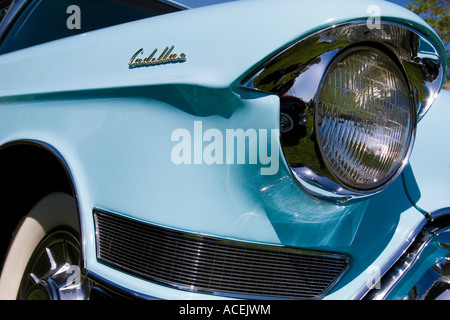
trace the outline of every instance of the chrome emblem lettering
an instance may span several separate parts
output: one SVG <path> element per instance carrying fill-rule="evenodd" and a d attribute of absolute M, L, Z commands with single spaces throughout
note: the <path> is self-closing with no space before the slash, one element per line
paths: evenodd
<path fill-rule="evenodd" d="M 179 54 L 172 53 L 174 46 L 169 47 L 165 48 L 158 58 L 155 56 L 158 50 L 154 49 L 152 53 L 148 57 L 141 59 L 137 56 L 144 53 L 144 49 L 142 48 L 135 52 L 129 61 L 128 65 L 131 68 L 159 65 L 164 64 L 182 62 L 186 61 L 186 54 L 184 53 Z"/>

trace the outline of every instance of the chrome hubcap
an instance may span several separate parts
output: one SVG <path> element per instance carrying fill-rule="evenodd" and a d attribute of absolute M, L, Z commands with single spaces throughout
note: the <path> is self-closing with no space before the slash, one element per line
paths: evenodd
<path fill-rule="evenodd" d="M 82 274 L 80 267 L 81 263 L 80 244 L 76 237 L 71 233 L 67 231 L 55 231 L 46 236 L 38 246 L 30 259 L 21 282 L 18 295 L 18 299 L 38 300 L 81 300 L 88 299 L 89 293 L 89 289 L 87 281 Z"/>
<path fill-rule="evenodd" d="M 291 131 L 294 127 L 294 121 L 291 116 L 285 113 L 280 113 L 280 130 L 283 134 L 284 133 Z"/>

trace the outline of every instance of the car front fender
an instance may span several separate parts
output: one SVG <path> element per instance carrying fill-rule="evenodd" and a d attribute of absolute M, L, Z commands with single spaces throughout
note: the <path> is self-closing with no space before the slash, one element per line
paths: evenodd
<path fill-rule="evenodd" d="M 446 213 L 450 212 L 450 153 L 448 137 L 450 136 L 450 127 L 448 121 L 450 118 L 450 91 L 446 90 L 441 90 L 440 94 L 426 115 L 418 124 L 417 133 L 414 148 L 410 160 L 410 167 L 404 171 L 403 176 L 407 189 L 409 197 L 422 212 L 429 214 L 432 220 Z"/>

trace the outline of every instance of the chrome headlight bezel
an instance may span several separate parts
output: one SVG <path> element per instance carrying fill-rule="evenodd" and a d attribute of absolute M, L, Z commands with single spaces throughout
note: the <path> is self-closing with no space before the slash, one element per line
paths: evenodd
<path fill-rule="evenodd" d="M 372 195 L 386 188 L 401 172 L 408 161 L 412 148 L 417 123 L 430 107 L 441 87 L 443 78 L 443 63 L 436 47 L 428 38 L 410 27 L 395 22 L 381 21 L 379 29 L 369 29 L 365 21 L 356 21 L 330 27 L 310 34 L 297 41 L 271 58 L 259 68 L 243 80 L 242 87 L 263 92 L 277 94 L 280 98 L 280 114 L 296 111 L 289 118 L 296 121 L 296 128 L 287 131 L 292 131 L 292 145 L 297 144 L 301 155 L 294 163 L 286 152 L 286 145 L 291 143 L 288 138 L 282 147 L 286 161 L 290 165 L 293 175 L 305 189 L 317 196 L 340 202 L 361 198 Z M 408 85 L 412 107 L 410 138 L 405 149 L 404 155 L 396 169 L 387 180 L 371 188 L 361 189 L 336 178 L 330 171 L 317 144 L 317 133 L 315 129 L 315 113 L 318 94 L 323 77 L 336 58 L 346 51 L 365 47 L 379 51 L 392 59 L 402 73 Z"/>

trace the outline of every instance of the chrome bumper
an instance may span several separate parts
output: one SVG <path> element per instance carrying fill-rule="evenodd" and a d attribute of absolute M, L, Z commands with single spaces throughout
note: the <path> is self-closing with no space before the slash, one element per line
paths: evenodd
<path fill-rule="evenodd" d="M 430 216 L 431 221 L 423 228 L 409 247 L 400 258 L 363 298 L 369 300 L 450 300 L 450 214 L 447 214 L 433 220 Z"/>

